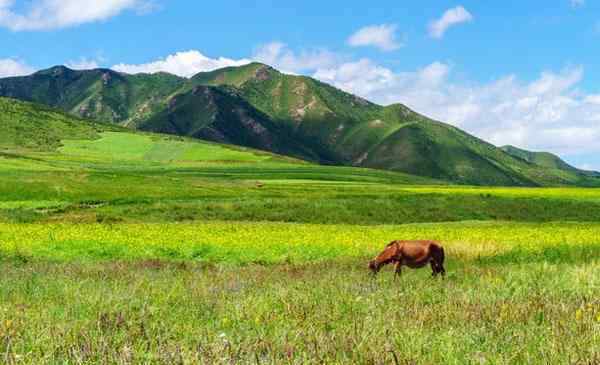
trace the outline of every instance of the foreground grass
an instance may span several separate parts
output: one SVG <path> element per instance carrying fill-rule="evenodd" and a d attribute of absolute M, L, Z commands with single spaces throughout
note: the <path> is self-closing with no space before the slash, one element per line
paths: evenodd
<path fill-rule="evenodd" d="M 269 267 L 252 265 L 241 267 L 217 265 L 169 264 L 153 261 L 104 263 L 32 264 L 6 263 L 3 267 L 3 279 L 0 283 L 0 352 L 5 363 L 23 364 L 202 363 L 210 364 L 251 363 L 267 364 L 296 363 L 391 363 L 410 364 L 513 364 L 517 363 L 592 364 L 600 361 L 600 305 L 598 294 L 600 267 L 599 263 L 549 264 L 544 262 L 483 264 L 472 261 L 452 260 L 449 265 L 450 274 L 445 281 L 431 279 L 428 272 L 407 271 L 396 283 L 387 272 L 375 280 L 367 277 L 362 259 L 314 264 L 286 264 Z"/>
<path fill-rule="evenodd" d="M 2 279 L 0 283 L 0 355 L 6 363 L 24 364 L 135 363 L 274 363 L 321 363 L 480 364 L 548 363 L 585 364 L 600 362 L 600 224 L 464 223 L 391 226 L 313 225 L 298 224 L 213 222 L 205 224 L 172 224 L 80 225 L 66 224 L 0 225 Z M 445 280 L 431 280 L 429 270 L 407 271 L 395 282 L 389 270 L 373 280 L 365 271 L 365 261 L 393 238 L 424 238 L 442 239 L 447 249 L 449 274 Z"/>

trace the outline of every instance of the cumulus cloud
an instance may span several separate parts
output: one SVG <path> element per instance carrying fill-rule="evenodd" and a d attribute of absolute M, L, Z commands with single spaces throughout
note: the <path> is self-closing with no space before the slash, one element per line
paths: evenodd
<path fill-rule="evenodd" d="M 12 59 L 0 59 L 0 77 L 4 77 L 21 76 L 30 74 L 36 71 L 31 67 L 26 64 L 16 60 Z"/>
<path fill-rule="evenodd" d="M 584 103 L 595 105 L 600 105 L 600 95 L 598 94 L 589 94 L 591 95 L 587 95 L 583 100 Z"/>
<path fill-rule="evenodd" d="M 361 28 L 348 39 L 348 44 L 354 47 L 367 46 L 373 46 L 384 51 L 391 51 L 400 48 L 403 44 L 396 42 L 396 32 L 397 26 L 395 25 L 381 24 L 383 25 L 374 25 Z"/>
<path fill-rule="evenodd" d="M 16 0 L 0 0 L 0 26 L 8 28 L 14 31 L 26 31 L 43 30 L 63 28 L 93 22 L 105 20 L 115 16 L 127 10 L 133 10 L 141 13 L 149 11 L 154 8 L 154 2 L 146 0 L 111 0 L 93 1 L 71 0 L 34 0 L 24 9 L 15 10 L 16 6 Z"/>
<path fill-rule="evenodd" d="M 113 66 L 112 69 L 121 72 L 133 74 L 140 73 L 149 73 L 166 72 L 184 77 L 190 77 L 200 72 L 206 72 L 225 67 L 234 66 L 239 66 L 247 64 L 252 61 L 248 59 L 244 59 L 236 60 L 222 57 L 216 58 L 210 58 L 195 50 L 180 52 L 170 55 L 163 59 L 148 63 L 142 64 L 118 64 Z"/>
<path fill-rule="evenodd" d="M 570 0 L 570 3 L 573 8 L 577 8 L 582 7 L 585 5 L 585 0 Z"/>
<path fill-rule="evenodd" d="M 291 50 L 286 44 L 278 42 L 272 42 L 261 46 L 256 49 L 253 56 L 249 58 L 234 59 L 222 57 L 216 58 L 210 58 L 196 50 L 178 52 L 161 59 L 152 62 L 141 64 L 127 64 L 121 63 L 110 67 L 117 71 L 132 74 L 166 72 L 185 77 L 190 77 L 200 72 L 212 71 L 221 68 L 233 66 L 241 66 L 255 61 L 264 63 L 273 66 L 283 72 L 294 74 L 309 72 L 316 69 L 327 67 L 337 64 L 338 56 L 326 50 L 316 49 L 297 52 Z M 82 58 L 82 62 L 73 62 L 72 66 L 89 66 L 97 63 Z"/>
<path fill-rule="evenodd" d="M 65 66 L 75 70 L 85 70 L 96 69 L 100 67 L 99 63 L 100 62 L 94 59 L 89 59 L 84 57 L 77 60 L 73 60 L 66 63 Z"/>
<path fill-rule="evenodd" d="M 443 38 L 446 31 L 451 27 L 462 23 L 469 22 L 473 20 L 473 16 L 465 8 L 461 6 L 457 6 L 457 7 L 449 9 L 443 14 L 441 18 L 433 21 L 429 25 L 429 35 L 434 38 L 439 39 Z"/>
<path fill-rule="evenodd" d="M 286 44 L 279 42 L 272 42 L 261 46 L 256 49 L 252 58 L 257 61 L 270 65 L 277 68 L 283 72 L 292 74 L 305 72 L 321 68 L 333 66 L 337 63 L 338 57 L 330 51 L 323 49 L 318 49 L 304 50 L 297 52 L 290 49 Z"/>

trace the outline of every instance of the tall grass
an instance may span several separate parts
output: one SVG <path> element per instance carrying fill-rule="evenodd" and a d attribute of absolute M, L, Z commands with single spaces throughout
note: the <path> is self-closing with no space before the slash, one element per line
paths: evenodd
<path fill-rule="evenodd" d="M 556 363 L 593 364 L 600 360 L 600 224 L 455 223 L 388 226 L 318 225 L 214 222 L 206 224 L 75 225 L 71 224 L 0 225 L 2 279 L 0 283 L 0 353 L 6 363 L 36 364 L 123 363 L 189 364 L 248 363 L 270 364 L 291 363 L 326 363 L 475 364 Z M 389 270 L 372 279 L 364 264 L 390 239 L 422 237 L 440 239 L 447 249 L 447 279 L 433 280 L 428 270 L 407 271 L 396 281 Z"/>
<path fill-rule="evenodd" d="M 256 265 L 240 266 L 144 261 L 63 264 L 10 262 L 3 265 L 3 279 L 0 283 L 0 353 L 7 364 L 114 364 L 196 364 L 364 363 L 369 364 L 517 364 L 593 364 L 600 361 L 600 265 L 597 260 L 564 263 L 532 262 L 484 262 L 451 258 L 448 265 L 449 274 L 445 280 L 433 280 L 427 271 L 406 271 L 401 279 L 394 281 L 389 271 L 374 279 L 367 274 L 362 260 L 353 259 L 307 264 Z"/>

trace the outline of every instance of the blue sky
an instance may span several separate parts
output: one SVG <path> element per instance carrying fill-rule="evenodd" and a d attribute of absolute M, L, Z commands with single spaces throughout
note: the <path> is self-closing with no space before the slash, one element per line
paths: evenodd
<path fill-rule="evenodd" d="M 64 0 L 0 1 L 0 76 L 20 75 L 58 64 L 67 64 L 75 68 L 109 67 L 128 72 L 170 71 L 184 76 L 222 66 L 260 60 L 289 73 L 306 74 L 383 104 L 401 102 L 427 115 L 456 125 L 497 145 L 510 143 L 521 147 L 555 152 L 580 167 L 600 169 L 600 67 L 598 63 L 600 35 L 600 2 L 589 0 L 519 1 L 509 0 L 490 6 L 490 2 L 430 0 L 400 2 L 384 0 L 370 3 L 362 1 L 266 1 L 105 0 L 101 1 Z"/>

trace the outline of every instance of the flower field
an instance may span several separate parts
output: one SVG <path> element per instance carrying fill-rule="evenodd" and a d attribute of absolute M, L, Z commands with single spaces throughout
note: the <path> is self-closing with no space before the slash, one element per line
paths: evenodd
<path fill-rule="evenodd" d="M 5 258 L 17 255 L 28 258 L 58 261 L 153 259 L 176 260 L 189 260 L 198 262 L 247 264 L 256 263 L 293 263 L 298 264 L 331 260 L 370 257 L 392 239 L 433 239 L 441 241 L 454 258 L 464 260 L 499 260 L 505 257 L 525 263 L 529 260 L 572 261 L 591 261 L 600 254 L 600 224 L 586 223 L 533 223 L 477 222 L 371 226 L 333 225 L 263 222 L 210 222 L 211 223 L 119 224 L 115 225 L 95 224 L 0 224 L 0 251 Z"/>

